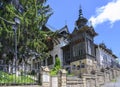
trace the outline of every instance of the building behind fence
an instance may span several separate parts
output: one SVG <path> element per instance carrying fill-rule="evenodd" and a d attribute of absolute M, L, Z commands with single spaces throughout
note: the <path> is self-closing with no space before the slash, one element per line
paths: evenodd
<path fill-rule="evenodd" d="M 26 85 L 41 84 L 42 87 L 103 87 L 104 84 L 109 82 L 118 77 L 119 75 L 120 77 L 120 69 L 118 68 L 103 69 L 100 71 L 95 71 L 95 73 L 93 73 L 85 74 L 85 73 L 80 76 L 68 76 L 66 70 L 64 69 L 59 70 L 58 74 L 56 76 L 52 76 L 50 75 L 50 71 L 48 67 L 47 66 L 41 67 L 42 68 L 38 71 L 40 72 L 34 72 L 34 74 L 32 73 L 26 73 L 29 71 L 25 70 L 24 72 L 20 73 L 17 75 L 13 73 L 13 75 L 11 72 L 8 76 L 8 74 L 5 73 L 6 69 L 5 71 L 5 67 L 8 67 L 6 66 L 0 66 L 0 67 L 4 67 L 0 69 L 4 69 L 4 70 L 0 71 L 0 85 Z M 9 79 L 9 81 L 7 81 L 9 75 L 12 75 L 12 79 Z M 5 78 L 3 82 L 1 79 L 3 78 Z M 2 72 L 3 71 L 4 71 L 4 73 Z M 19 76 L 19 80 L 18 78 Z"/>

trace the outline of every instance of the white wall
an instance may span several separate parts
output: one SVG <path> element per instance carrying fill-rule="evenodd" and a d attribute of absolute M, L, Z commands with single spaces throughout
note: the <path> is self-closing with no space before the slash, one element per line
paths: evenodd
<path fill-rule="evenodd" d="M 53 58 L 53 62 L 55 65 L 55 56 L 58 55 L 58 58 L 59 56 L 61 63 L 61 67 L 63 64 L 63 49 L 62 51 L 61 47 L 66 44 L 62 43 L 64 42 L 64 39 L 63 38 L 59 38 L 57 39 L 61 42 L 60 43 L 56 45 L 54 43 L 54 47 L 52 51 L 50 51 L 50 53 Z"/>
<path fill-rule="evenodd" d="M 102 48 L 98 47 L 97 49 L 96 47 L 96 56 L 98 64 L 100 64 L 100 66 L 106 67 L 111 65 L 111 60 L 115 61 L 114 57 Z M 107 59 L 106 63 L 104 63 L 105 61 L 103 58 L 104 55 L 106 55 Z"/>

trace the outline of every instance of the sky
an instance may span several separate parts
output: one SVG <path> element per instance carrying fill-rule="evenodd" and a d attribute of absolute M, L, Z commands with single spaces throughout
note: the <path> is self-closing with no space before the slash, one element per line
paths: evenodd
<path fill-rule="evenodd" d="M 54 30 L 60 29 L 66 25 L 67 25 L 70 32 L 72 32 L 75 26 L 75 22 L 78 18 L 79 14 L 79 10 L 80 6 L 81 6 L 83 14 L 84 17 L 88 19 L 88 25 L 90 24 L 90 20 L 95 30 L 98 34 L 99 35 L 95 37 L 94 41 L 96 44 L 105 43 L 107 47 L 107 48 L 111 49 L 116 56 L 120 58 L 120 0 L 48 0 L 47 2 L 50 6 L 52 8 L 53 14 L 49 19 L 47 23 L 47 25 L 51 27 Z"/>

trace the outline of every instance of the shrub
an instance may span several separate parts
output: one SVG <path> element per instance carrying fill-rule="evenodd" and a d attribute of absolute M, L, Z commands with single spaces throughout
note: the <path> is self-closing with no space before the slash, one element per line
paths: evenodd
<path fill-rule="evenodd" d="M 57 57 L 55 61 L 55 63 L 54 68 L 50 71 L 50 75 L 54 76 L 55 74 L 56 76 L 58 72 L 61 68 L 60 59 Z"/>

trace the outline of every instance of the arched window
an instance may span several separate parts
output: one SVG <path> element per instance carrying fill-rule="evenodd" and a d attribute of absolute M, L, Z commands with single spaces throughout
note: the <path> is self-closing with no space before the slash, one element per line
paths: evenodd
<path fill-rule="evenodd" d="M 55 58 L 59 57 L 57 56 L 59 55 L 55 55 Z"/>
<path fill-rule="evenodd" d="M 78 65 L 77 68 L 78 71 L 80 69 L 80 65 Z"/>
<path fill-rule="evenodd" d="M 50 55 L 47 60 L 48 65 L 52 65 L 53 63 L 53 57 Z"/>
<path fill-rule="evenodd" d="M 83 62 L 81 65 L 81 68 L 85 68 L 85 64 Z"/>
<path fill-rule="evenodd" d="M 92 52 L 91 41 L 89 40 L 88 39 L 87 44 L 88 54 L 90 54 L 91 56 Z"/>

